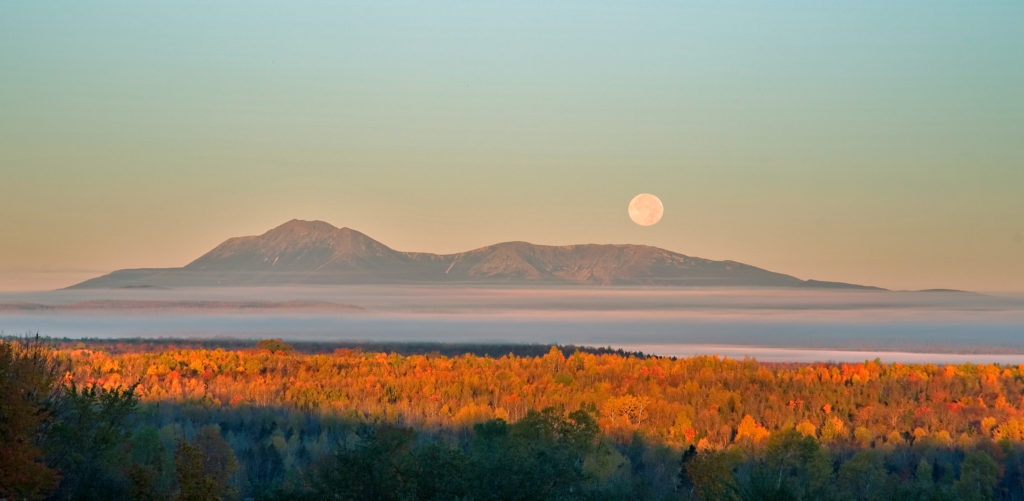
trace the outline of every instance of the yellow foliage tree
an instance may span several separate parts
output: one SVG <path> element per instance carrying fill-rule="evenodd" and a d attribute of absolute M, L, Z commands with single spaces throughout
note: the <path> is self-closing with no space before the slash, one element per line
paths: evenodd
<path fill-rule="evenodd" d="M 768 438 L 770 432 L 763 426 L 755 421 L 751 415 L 746 414 L 741 420 L 737 428 L 735 442 L 741 444 L 759 444 Z"/>

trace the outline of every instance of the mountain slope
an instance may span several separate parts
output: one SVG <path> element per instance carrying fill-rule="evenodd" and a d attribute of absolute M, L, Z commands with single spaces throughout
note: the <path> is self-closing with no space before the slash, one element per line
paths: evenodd
<path fill-rule="evenodd" d="M 261 235 L 230 238 L 183 268 L 121 270 L 71 286 L 80 288 L 169 287 L 235 285 L 415 283 L 569 284 L 590 285 L 641 285 L 875 288 L 841 283 L 809 281 L 732 261 L 716 261 L 693 257 L 650 246 L 597 244 L 558 246 L 537 245 L 524 242 L 506 242 L 464 252 L 445 255 L 397 251 L 355 230 L 335 227 L 325 222 L 292 220 Z"/>
<path fill-rule="evenodd" d="M 267 271 L 300 272 L 357 270 L 369 268 L 385 268 L 408 265 L 411 261 L 406 254 L 395 251 L 360 232 L 346 228 L 336 228 L 322 221 L 309 222 L 292 220 L 261 235 L 230 238 L 183 268 L 189 271 Z"/>

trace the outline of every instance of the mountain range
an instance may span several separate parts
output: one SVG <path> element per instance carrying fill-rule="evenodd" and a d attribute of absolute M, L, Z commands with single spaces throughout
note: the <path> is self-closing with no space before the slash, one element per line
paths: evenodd
<path fill-rule="evenodd" d="M 323 221 L 291 220 L 260 235 L 230 238 L 186 266 L 179 268 L 123 269 L 74 285 L 69 288 L 104 288 L 340 284 L 462 283 L 466 284 L 637 285 L 699 287 L 711 286 L 881 289 L 854 284 L 806 280 L 733 261 L 718 261 L 688 256 L 652 246 L 634 245 L 589 244 L 560 246 L 537 245 L 526 242 L 505 242 L 454 254 L 439 254 L 398 251 L 356 230 L 335 227 Z"/>

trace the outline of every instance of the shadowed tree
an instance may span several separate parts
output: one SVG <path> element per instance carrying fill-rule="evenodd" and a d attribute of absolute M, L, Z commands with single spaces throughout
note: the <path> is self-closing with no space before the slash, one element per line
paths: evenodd
<path fill-rule="evenodd" d="M 237 461 L 230 445 L 222 438 L 219 425 L 206 425 L 201 428 L 192 443 L 183 440 L 179 445 L 176 456 L 177 477 L 179 482 L 179 499 L 191 500 L 233 499 L 237 494 L 236 489 L 229 483 L 232 475 L 238 468 Z"/>
<path fill-rule="evenodd" d="M 982 501 L 994 499 L 994 491 L 998 481 L 998 465 L 989 455 L 982 451 L 973 451 L 965 457 L 962 464 L 960 478 L 953 484 L 953 489 L 958 499 L 966 501 Z"/>
<path fill-rule="evenodd" d="M 138 401 L 134 394 L 134 388 L 103 389 L 95 385 L 80 389 L 72 383 L 55 411 L 56 420 L 47 437 L 47 451 L 53 465 L 63 473 L 57 492 L 57 497 L 75 499 L 111 499 L 125 496 L 129 492 L 130 482 L 126 475 L 129 464 L 129 445 L 132 435 L 128 422 L 137 407 Z"/>
<path fill-rule="evenodd" d="M 831 463 L 826 453 L 815 439 L 803 435 L 794 428 L 771 434 L 766 441 L 763 458 L 753 462 L 748 469 L 745 482 L 739 484 L 742 499 L 784 499 L 807 500 L 822 499 L 832 474 Z"/>
<path fill-rule="evenodd" d="M 883 501 L 892 498 L 892 493 L 888 486 L 889 479 L 883 463 L 884 458 L 881 452 L 875 449 L 868 449 L 857 453 L 850 459 L 844 462 L 838 471 L 836 487 L 850 499 L 861 501 L 876 500 Z"/>
<path fill-rule="evenodd" d="M 411 429 L 387 426 L 374 429 L 369 427 L 363 430 L 357 444 L 351 448 L 343 448 L 317 468 L 311 478 L 311 497 L 321 499 L 362 500 L 366 499 L 387 500 L 409 499 L 415 495 L 414 481 L 416 470 L 411 451 L 415 434 Z"/>
<path fill-rule="evenodd" d="M 743 463 L 743 458 L 736 450 L 726 451 L 700 451 L 685 464 L 683 472 L 693 487 L 693 491 L 697 499 L 721 501 L 739 499 L 739 493 L 735 477 L 735 469 Z"/>
<path fill-rule="evenodd" d="M 38 443 L 41 429 L 50 419 L 50 408 L 60 389 L 56 384 L 67 364 L 52 357 L 50 352 L 36 340 L 32 341 L 9 341 L 0 339 L 0 426 L 0 498 L 19 499 L 41 499 L 58 484 L 58 473 L 43 463 L 43 452 Z"/>
<path fill-rule="evenodd" d="M 186 441 L 182 441 L 178 446 L 175 457 L 176 476 L 178 481 L 178 492 L 177 499 L 183 501 L 216 501 L 222 498 L 217 493 L 216 480 L 207 476 L 203 470 L 203 455 L 199 447 Z"/>
<path fill-rule="evenodd" d="M 258 349 L 262 349 L 274 352 L 282 352 L 286 353 L 294 351 L 293 347 L 285 342 L 280 338 L 272 338 L 270 339 L 265 339 L 258 341 L 256 346 Z"/>
<path fill-rule="evenodd" d="M 687 473 L 688 464 L 696 457 L 697 453 L 696 446 L 690 445 L 682 454 L 680 460 L 680 470 L 677 476 L 677 490 L 689 495 L 694 495 L 694 485 L 692 480 Z"/>

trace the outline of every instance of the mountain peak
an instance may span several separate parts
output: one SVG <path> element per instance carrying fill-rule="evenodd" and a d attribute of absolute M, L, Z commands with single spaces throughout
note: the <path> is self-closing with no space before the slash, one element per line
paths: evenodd
<path fill-rule="evenodd" d="M 358 263 L 384 256 L 396 257 L 400 254 L 381 243 L 357 231 L 346 228 L 338 228 L 326 222 L 317 220 L 311 221 L 293 219 L 260 235 L 231 238 L 186 266 L 188 270 L 244 271 L 252 272 L 267 271 L 312 272 L 326 269 L 351 267 Z"/>
<path fill-rule="evenodd" d="M 338 228 L 329 223 L 319 220 L 308 220 L 292 219 L 256 237 L 235 237 L 241 238 L 287 239 L 300 244 L 315 240 L 340 241 L 350 241 L 373 242 L 383 245 L 361 232 L 345 227 Z"/>
<path fill-rule="evenodd" d="M 338 228 L 324 221 L 318 220 L 308 220 L 292 219 L 267 231 L 264 235 L 276 233 L 289 233 L 293 234 L 314 233 L 333 233 L 339 231 Z"/>
<path fill-rule="evenodd" d="M 849 284 L 814 282 L 732 261 L 716 261 L 688 256 L 660 248 L 641 245 L 588 244 L 559 246 L 537 245 L 522 241 L 504 242 L 460 253 L 444 255 L 396 251 L 360 232 L 347 228 L 338 228 L 324 221 L 292 219 L 259 235 L 230 238 L 183 268 L 176 269 L 122 270 L 78 285 L 84 287 L 291 284 L 393 283 L 541 283 L 589 285 L 635 285 L 781 287 L 856 287 Z"/>

